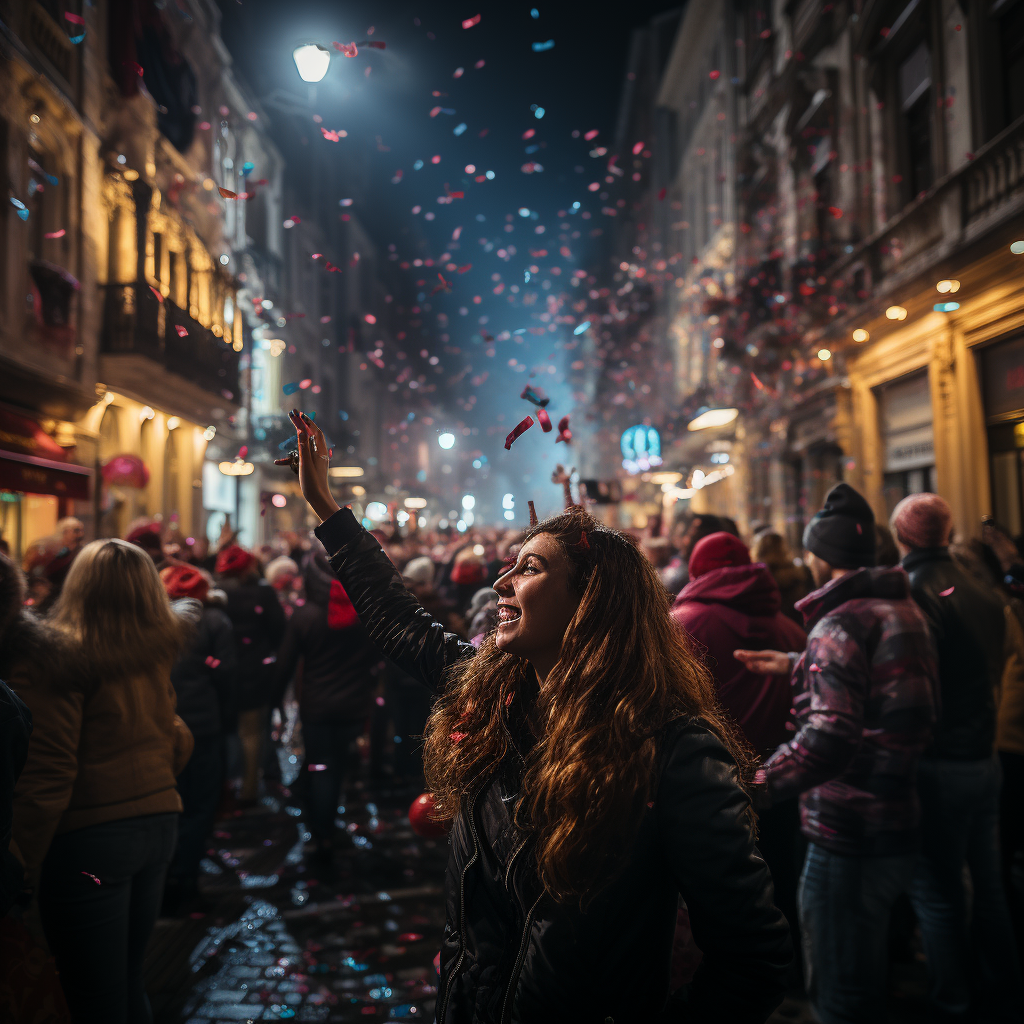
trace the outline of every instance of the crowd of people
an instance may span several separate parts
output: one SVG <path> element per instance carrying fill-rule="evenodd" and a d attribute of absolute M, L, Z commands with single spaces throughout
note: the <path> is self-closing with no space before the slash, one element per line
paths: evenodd
<path fill-rule="evenodd" d="M 288 707 L 296 707 L 304 762 L 292 789 L 305 806 L 313 860 L 328 871 L 351 838 L 334 824 L 340 795 L 362 767 L 372 781 L 434 791 L 438 813 L 452 822 L 446 935 L 441 957 L 437 1020 L 553 1020 L 615 950 L 620 974 L 649 973 L 642 1007 L 607 977 L 585 1000 L 597 1019 L 763 1021 L 788 989 L 804 987 L 822 1023 L 885 1021 L 888 964 L 919 928 L 936 1021 L 1019 1022 L 1024 1004 L 1024 561 L 1011 538 L 989 524 L 978 539 L 959 541 L 946 503 L 933 493 L 906 497 L 883 526 L 857 491 L 839 483 L 807 527 L 799 559 L 777 532 L 756 523 L 745 540 L 730 518 L 696 513 L 631 534 L 607 529 L 576 504 L 528 530 L 366 530 L 319 489 L 310 467 L 316 429 L 307 425 L 303 490 L 322 523 L 314 535 L 286 534 L 249 551 L 226 526 L 217 544 L 193 543 L 147 520 L 122 538 L 85 542 L 81 522 L 64 520 L 51 544 L 31 550 L 21 565 L 0 553 L 0 905 L 51 951 L 73 1021 L 151 1021 L 140 966 L 156 917 L 202 908 L 199 868 L 219 813 L 243 812 L 284 789 L 278 753 Z M 668 958 L 674 930 L 701 963 L 671 977 L 687 983 L 669 998 Z M 466 904 L 466 875 L 477 862 L 481 875 Z"/>

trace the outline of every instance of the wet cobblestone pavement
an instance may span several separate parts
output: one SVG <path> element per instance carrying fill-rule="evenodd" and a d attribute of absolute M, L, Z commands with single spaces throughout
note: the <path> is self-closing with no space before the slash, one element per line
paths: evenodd
<path fill-rule="evenodd" d="M 297 801 L 267 796 L 258 808 L 219 821 L 199 885 L 212 911 L 159 921 L 147 958 L 147 982 L 157 1024 L 212 1024 L 220 1022 L 288 1020 L 325 1022 L 433 1020 L 435 991 L 433 962 L 443 929 L 442 883 L 446 846 L 414 836 L 405 815 L 415 791 L 394 789 L 351 801 L 339 815 L 356 845 L 338 854 L 333 868 L 311 866 L 305 846 L 309 839 Z"/>

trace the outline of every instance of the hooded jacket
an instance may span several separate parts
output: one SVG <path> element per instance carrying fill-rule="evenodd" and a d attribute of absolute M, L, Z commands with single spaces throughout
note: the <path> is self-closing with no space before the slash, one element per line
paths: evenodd
<path fill-rule="evenodd" d="M 15 785 L 26 761 L 31 725 L 31 715 L 26 706 L 6 684 L 0 681 L 0 919 L 4 916 L 14 903 L 22 886 L 24 871 L 20 862 L 10 850 L 13 820 L 13 800 Z"/>
<path fill-rule="evenodd" d="M 920 812 L 916 787 L 917 763 L 930 740 L 936 716 L 938 676 L 934 647 L 924 617 L 910 595 L 909 579 L 902 569 L 860 568 L 833 580 L 797 603 L 809 629 L 806 650 L 795 661 L 793 689 L 798 731 L 790 742 L 779 748 L 764 767 L 770 795 L 777 800 L 800 794 L 802 830 L 812 842 L 845 856 L 891 856 L 916 851 Z"/>
<path fill-rule="evenodd" d="M 674 620 L 697 643 L 714 678 L 720 701 L 739 726 L 754 749 L 763 755 L 769 754 L 788 739 L 786 724 L 790 721 L 791 691 L 788 677 L 754 673 L 732 656 L 735 649 L 802 651 L 807 640 L 804 631 L 781 612 L 779 589 L 768 568 L 761 563 L 714 569 L 690 581 L 678 595 L 671 613 Z"/>
<path fill-rule="evenodd" d="M 341 584 L 333 575 L 325 557 L 321 554 L 308 557 L 305 566 L 305 603 L 296 609 L 289 621 L 278 659 L 278 692 L 283 692 L 301 660 L 302 666 L 298 687 L 301 720 L 335 723 L 358 721 L 368 715 L 371 709 L 382 659 L 363 628 Z"/>
<path fill-rule="evenodd" d="M 788 925 L 774 904 L 770 875 L 755 846 L 747 800 L 725 747 L 701 721 L 682 717 L 669 725 L 661 738 L 655 796 L 634 837 L 625 869 L 597 893 L 585 913 L 577 905 L 556 903 L 544 894 L 533 859 L 532 841 L 510 818 L 524 772 L 521 701 L 513 700 L 503 712 L 510 739 L 509 754 L 468 793 L 451 829 L 445 887 L 446 917 L 435 1018 L 442 1024 L 649 1024 L 654 1021 L 761 1024 L 781 1001 L 791 949 Z M 342 509 L 316 530 L 372 641 L 392 660 L 435 692 L 450 665 L 475 653 L 474 647 L 449 634 L 418 605 L 377 543 L 355 520 L 350 510 Z M 705 955 L 690 988 L 669 1000 L 670 960 L 680 892 L 687 902 L 694 938 Z"/>
<path fill-rule="evenodd" d="M 238 711 L 252 710 L 266 705 L 270 702 L 278 674 L 276 665 L 278 650 L 285 631 L 286 619 L 276 590 L 264 581 L 254 578 L 228 577 L 221 578 L 220 583 L 227 597 L 225 611 L 231 623 L 234 634 L 238 682 L 237 693 Z M 227 728 L 234 729 L 235 722 L 225 724 Z"/>

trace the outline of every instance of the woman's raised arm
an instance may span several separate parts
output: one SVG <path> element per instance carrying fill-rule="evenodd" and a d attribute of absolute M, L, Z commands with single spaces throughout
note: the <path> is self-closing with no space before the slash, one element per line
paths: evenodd
<path fill-rule="evenodd" d="M 294 410 L 289 414 L 297 430 L 299 483 L 304 496 L 322 522 L 315 532 L 327 552 L 332 567 L 354 606 L 370 638 L 383 654 L 435 692 L 439 690 L 444 671 L 457 660 L 475 653 L 475 649 L 453 634 L 446 634 L 442 625 L 431 617 L 407 590 L 398 571 L 385 554 L 376 540 L 358 522 L 349 508 L 340 508 L 330 492 L 328 481 L 329 449 L 322 431 L 302 413 Z M 294 462 L 286 459 L 279 464 Z"/>

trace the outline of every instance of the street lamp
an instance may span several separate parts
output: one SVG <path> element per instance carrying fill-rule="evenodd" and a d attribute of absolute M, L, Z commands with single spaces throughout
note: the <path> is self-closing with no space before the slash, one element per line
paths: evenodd
<path fill-rule="evenodd" d="M 324 79 L 329 68 L 331 55 L 329 50 L 315 43 L 308 43 L 296 47 L 292 54 L 300 78 L 305 82 L 313 84 L 318 83 Z"/>
<path fill-rule="evenodd" d="M 712 408 L 705 411 L 689 422 L 688 431 L 696 431 L 713 427 L 719 427 L 727 425 L 738 417 L 739 410 L 735 408 Z"/>

